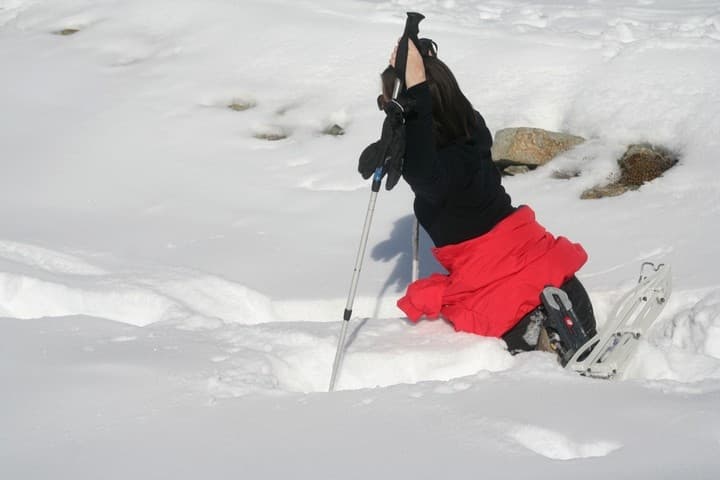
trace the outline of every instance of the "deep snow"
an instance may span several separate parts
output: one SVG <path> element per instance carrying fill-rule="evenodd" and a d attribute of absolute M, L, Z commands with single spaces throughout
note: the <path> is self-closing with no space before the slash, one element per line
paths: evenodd
<path fill-rule="evenodd" d="M 715 171 L 720 134 L 720 4 L 711 0 L 377 1 L 275 1 L 0 0 L 0 383 L 0 478 L 368 478 L 488 477 L 493 478 L 716 478 L 720 472 L 720 283 L 717 279 L 720 187 Z M 338 393 L 325 394 L 369 190 L 355 170 L 358 153 L 378 136 L 381 117 L 374 105 L 379 76 L 409 9 L 426 14 L 420 31 L 439 42 L 441 54 L 492 131 L 511 126 L 531 126 L 583 134 L 589 141 L 532 173 L 504 180 L 515 204 L 529 203 L 549 230 L 583 244 L 591 258 L 579 275 L 590 291 L 600 323 L 635 280 L 643 260 L 673 264 L 673 295 L 623 381 L 605 382 L 576 377 L 539 352 L 510 357 L 501 341 L 457 333 L 442 321 L 408 324 L 394 305 L 410 278 L 411 192 L 404 184 L 379 196 Z M 621 197 L 583 202 L 578 196 L 616 171 L 615 161 L 629 142 L 659 142 L 681 153 L 681 163 L 659 179 Z M 422 274 L 437 269 L 423 236 Z M 557 181 L 550 176 L 556 169 L 581 169 L 578 178 Z M 341 138 L 320 133 L 335 122 L 347 131 Z M 279 132 L 288 138 L 272 142 L 254 137 Z M 226 108 L 233 102 L 253 105 L 243 112 Z M 80 30 L 71 36 L 53 34 L 68 27 Z"/>

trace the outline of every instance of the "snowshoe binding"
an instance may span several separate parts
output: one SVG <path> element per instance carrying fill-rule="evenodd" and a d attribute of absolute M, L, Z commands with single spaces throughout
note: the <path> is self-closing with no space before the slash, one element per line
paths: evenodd
<path fill-rule="evenodd" d="M 662 264 L 656 266 L 647 262 L 642 264 L 638 285 L 619 301 L 600 332 L 590 339 L 574 313 L 571 302 L 563 290 L 553 287 L 548 287 L 542 291 L 541 298 L 546 315 L 544 325 L 547 336 L 545 341 L 558 356 L 559 362 L 564 366 L 585 376 L 608 379 L 621 377 L 638 345 L 638 340 L 644 336 L 663 309 L 671 293 L 671 277 L 670 268 Z"/>
<path fill-rule="evenodd" d="M 578 319 L 572 307 L 572 303 L 566 292 L 558 288 L 550 286 L 541 291 L 541 299 L 545 313 L 545 319 L 544 326 L 551 349 L 557 353 L 561 365 L 565 366 L 579 349 L 586 344 L 589 338 Z"/>

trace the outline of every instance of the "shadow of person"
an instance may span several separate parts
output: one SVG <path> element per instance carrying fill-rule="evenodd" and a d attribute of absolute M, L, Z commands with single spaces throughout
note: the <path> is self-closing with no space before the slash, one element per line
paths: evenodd
<path fill-rule="evenodd" d="M 372 259 L 379 261 L 388 262 L 396 258 L 395 266 L 383 286 L 379 298 L 391 287 L 396 287 L 396 292 L 404 288 L 412 281 L 412 241 L 415 218 L 412 214 L 398 219 L 394 224 L 389 238 L 375 245 L 371 252 Z M 420 227 L 419 252 L 420 277 L 436 272 L 444 272 L 444 270 L 435 259 L 431 252 L 432 242 L 424 230 Z"/>
<path fill-rule="evenodd" d="M 415 220 L 414 215 L 408 215 L 397 220 L 394 224 L 389 237 L 372 248 L 370 255 L 375 260 L 385 262 L 395 261 L 394 267 L 378 295 L 372 316 L 364 318 L 351 332 L 345 345 L 345 349 L 349 348 L 357 337 L 360 331 L 370 318 L 378 318 L 380 307 L 387 291 L 392 287 L 398 292 L 405 288 L 412 280 L 412 240 L 414 232 Z M 433 244 L 426 232 L 420 226 L 418 247 L 419 267 L 419 274 L 420 278 L 435 272 L 447 273 L 445 269 L 440 265 L 432 254 L 431 248 Z"/>

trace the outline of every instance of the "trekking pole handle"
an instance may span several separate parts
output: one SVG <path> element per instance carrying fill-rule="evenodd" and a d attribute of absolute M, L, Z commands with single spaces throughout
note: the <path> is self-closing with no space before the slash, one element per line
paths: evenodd
<path fill-rule="evenodd" d="M 404 36 L 413 40 L 414 43 L 418 44 L 419 27 L 419 23 L 426 17 L 418 12 L 407 12 L 407 17 L 405 27 Z"/>
<path fill-rule="evenodd" d="M 399 42 L 396 56 L 395 67 L 397 73 L 397 77 L 393 91 L 393 99 L 396 99 L 402 89 L 402 85 L 405 79 L 406 66 L 407 62 L 408 48 L 407 43 L 408 39 L 412 40 L 416 47 L 418 47 L 419 41 L 418 37 L 419 31 L 419 23 L 425 18 L 422 14 L 415 12 L 407 12 L 406 22 L 404 32 Z"/>

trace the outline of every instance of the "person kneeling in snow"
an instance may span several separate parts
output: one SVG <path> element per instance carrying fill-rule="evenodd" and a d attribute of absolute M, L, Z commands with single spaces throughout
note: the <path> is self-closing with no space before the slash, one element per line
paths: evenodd
<path fill-rule="evenodd" d="M 465 97 L 450 69 L 429 48 L 423 56 L 409 40 L 404 97 L 413 107 L 405 119 L 405 151 L 402 175 L 415 194 L 414 211 L 419 222 L 435 244 L 433 252 L 438 261 L 448 271 L 447 275 L 436 274 L 412 283 L 397 304 L 415 323 L 424 315 L 433 319 L 441 316 L 453 324 L 456 330 L 503 338 L 512 353 L 537 349 L 543 331 L 540 293 L 548 285 L 562 288 L 568 295 L 578 318 L 590 338 L 596 333 L 593 309 L 587 293 L 575 274 L 588 259 L 583 247 L 563 237 L 554 237 L 537 222 L 530 206 L 515 207 L 501 184 L 501 176 L 491 157 L 492 138 L 483 118 Z M 389 102 L 394 79 L 390 68 L 383 73 L 383 98 Z M 397 46 L 389 63 L 394 66 Z"/>

